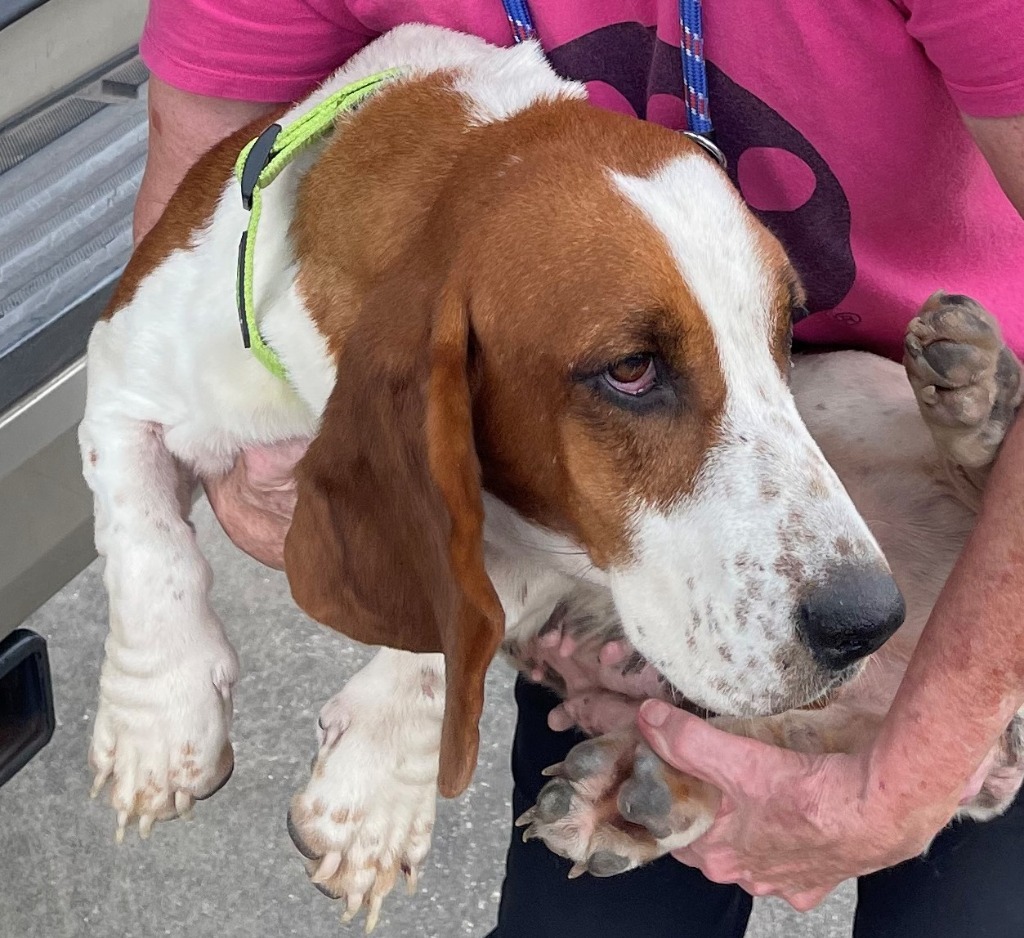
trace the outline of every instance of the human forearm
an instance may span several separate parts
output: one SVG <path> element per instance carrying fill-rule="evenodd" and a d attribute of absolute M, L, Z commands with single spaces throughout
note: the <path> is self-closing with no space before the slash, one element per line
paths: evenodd
<path fill-rule="evenodd" d="M 247 102 L 202 96 L 178 90 L 152 76 L 148 91 L 149 139 L 146 167 L 135 205 L 133 230 L 135 242 L 139 242 L 159 218 L 167 202 L 188 170 L 203 153 L 226 136 L 258 117 L 280 106 L 263 102 Z"/>
<path fill-rule="evenodd" d="M 1020 214 L 1024 217 L 1024 114 L 1003 118 L 974 118 L 963 114 L 964 122 L 1011 203 L 1015 206 Z"/>
<path fill-rule="evenodd" d="M 953 811 L 965 783 L 1024 701 L 1024 420 L 1019 420 L 1010 430 L 988 482 L 985 500 L 973 534 L 949 578 L 921 638 L 897 696 L 871 754 L 870 783 L 878 793 L 904 802 L 906 810 Z"/>

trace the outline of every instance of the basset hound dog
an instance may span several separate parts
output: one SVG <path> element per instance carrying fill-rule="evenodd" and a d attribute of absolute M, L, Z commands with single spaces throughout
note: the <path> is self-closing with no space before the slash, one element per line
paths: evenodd
<path fill-rule="evenodd" d="M 628 666 L 652 673 L 651 692 L 700 710 L 737 732 L 808 750 L 855 748 L 885 714 L 927 615 L 970 529 L 980 486 L 1021 397 L 1020 368 L 987 313 L 966 297 L 935 294 L 908 328 L 905 367 L 857 352 L 790 358 L 791 314 L 804 301 L 800 281 L 781 246 L 754 218 L 714 159 L 679 133 L 589 107 L 583 86 L 556 76 L 534 43 L 503 50 L 436 27 L 405 26 L 376 41 L 277 122 L 286 128 L 344 86 L 388 70 L 389 78 L 294 158 L 264 193 L 249 282 L 254 329 L 281 366 L 276 372 L 244 346 L 235 309 L 240 234 L 251 221 L 233 172 L 239 153 L 264 127 L 251 126 L 200 159 L 132 258 L 88 348 L 88 402 L 79 435 L 109 596 L 110 625 L 91 750 L 95 794 L 108 783 L 119 834 L 184 814 L 223 783 L 234 765 L 229 734 L 238 661 L 209 598 L 211 575 L 187 518 L 197 478 L 225 473 L 243 448 L 301 437 L 314 438 L 297 469 L 298 501 L 284 556 L 295 602 L 315 620 L 381 650 L 321 712 L 319 754 L 289 813 L 289 827 L 315 884 L 373 922 L 401 873 L 413 884 L 429 845 L 437 795 L 458 796 L 474 774 L 485 670 L 502 647 L 528 673 L 559 687 L 560 677 L 543 659 L 548 636 L 571 637 L 583 655 L 614 639 L 629 647 Z M 579 746 L 560 767 L 522 823 L 581 871 L 610 876 L 691 842 L 711 824 L 718 793 L 665 767 L 627 726 Z M 1000 811 L 1020 785 L 1021 735 L 1011 727 L 967 813 L 980 818 Z"/>

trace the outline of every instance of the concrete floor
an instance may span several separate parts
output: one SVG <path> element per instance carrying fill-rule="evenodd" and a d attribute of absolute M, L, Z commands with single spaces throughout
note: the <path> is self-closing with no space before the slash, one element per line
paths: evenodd
<path fill-rule="evenodd" d="M 106 601 L 96 563 L 25 623 L 49 640 L 58 722 L 52 743 L 0 792 L 0 938 L 79 938 L 150 938 L 167 935 L 194 938 L 356 936 L 361 927 L 339 925 L 337 907 L 311 887 L 285 830 L 285 813 L 292 793 L 307 780 L 317 711 L 369 655 L 367 651 L 306 620 L 292 605 L 283 577 L 245 558 L 225 540 L 203 502 L 194 519 L 216 574 L 215 603 L 239 652 L 243 673 L 235 694 L 235 773 L 225 790 L 197 807 L 194 821 L 158 825 L 148 843 L 130 835 L 119 848 L 113 841 L 114 815 L 101 800 L 89 801 L 86 758 L 106 624 Z M 396 893 L 385 903 L 379 938 L 444 938 L 485 935 L 494 922 L 510 825 L 508 750 L 514 721 L 510 670 L 497 664 L 490 674 L 480 767 L 471 790 L 457 802 L 441 802 L 432 850 L 416 898 Z M 852 891 L 847 887 L 816 912 L 800 916 L 779 902 L 759 902 L 747 938 L 849 938 Z"/>

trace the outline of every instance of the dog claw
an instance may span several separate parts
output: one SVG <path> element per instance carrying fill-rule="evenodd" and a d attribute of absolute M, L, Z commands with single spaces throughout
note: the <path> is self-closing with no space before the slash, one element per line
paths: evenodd
<path fill-rule="evenodd" d="M 411 896 L 416 894 L 418 883 L 418 877 L 419 873 L 417 868 L 412 868 L 406 872 L 406 893 Z"/>
<path fill-rule="evenodd" d="M 323 737 L 323 741 L 321 745 L 321 750 L 326 749 L 331 749 L 338 741 L 341 738 L 342 732 L 338 727 L 332 725 L 324 730 Z"/>
<path fill-rule="evenodd" d="M 565 762 L 560 762 L 544 768 L 541 772 L 541 775 L 547 777 L 558 777 L 564 774 L 564 770 Z"/>
<path fill-rule="evenodd" d="M 365 925 L 365 933 L 370 934 L 374 929 L 378 922 L 383 900 L 383 896 L 377 895 L 372 897 Z"/>
<path fill-rule="evenodd" d="M 117 829 L 115 833 L 115 841 L 119 844 L 123 843 L 128 820 L 128 812 L 124 810 L 118 811 L 117 825 Z"/>
<path fill-rule="evenodd" d="M 190 820 L 193 815 L 194 799 L 191 793 L 178 789 L 175 793 L 174 799 L 176 812 L 178 816 L 184 820 Z"/>
<path fill-rule="evenodd" d="M 334 876 L 341 864 L 342 857 L 340 851 L 331 851 L 325 855 L 318 867 L 311 877 L 312 883 L 325 883 Z"/>
<path fill-rule="evenodd" d="M 346 924 L 351 922 L 357 915 L 363 906 L 364 898 L 364 893 L 345 896 L 347 907 L 341 921 Z"/>
<path fill-rule="evenodd" d="M 90 798 L 95 799 L 102 790 L 110 774 L 110 770 L 102 770 L 97 772 L 90 790 Z"/>
<path fill-rule="evenodd" d="M 143 814 L 139 820 L 139 838 L 144 840 L 148 839 L 151 833 L 154 821 L 154 816 L 150 814 Z"/>
<path fill-rule="evenodd" d="M 568 879 L 574 879 L 583 875 L 587 870 L 586 865 L 576 862 L 572 867 L 568 874 Z"/>
<path fill-rule="evenodd" d="M 536 807 L 531 807 L 520 816 L 515 822 L 515 828 L 524 827 L 532 823 L 537 814 Z"/>

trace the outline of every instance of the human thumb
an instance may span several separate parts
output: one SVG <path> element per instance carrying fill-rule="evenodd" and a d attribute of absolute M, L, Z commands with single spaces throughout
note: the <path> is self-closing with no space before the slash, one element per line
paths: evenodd
<path fill-rule="evenodd" d="M 757 763 L 769 758 L 774 748 L 753 740 L 733 735 L 717 729 L 704 720 L 659 700 L 648 700 L 641 707 L 638 726 L 646 740 L 663 760 L 677 769 L 710 783 L 726 793 L 735 789 L 735 779 L 749 775 Z"/>

